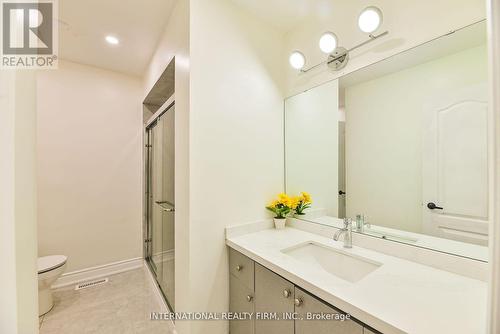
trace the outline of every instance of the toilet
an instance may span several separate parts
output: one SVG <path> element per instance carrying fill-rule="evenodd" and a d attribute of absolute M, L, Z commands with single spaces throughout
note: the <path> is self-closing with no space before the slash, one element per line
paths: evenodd
<path fill-rule="evenodd" d="M 63 255 L 50 255 L 52 256 L 38 257 L 38 288 L 39 310 L 39 316 L 42 316 L 51 310 L 53 306 L 53 302 L 51 286 L 61 275 L 63 273 L 66 266 L 67 257 Z"/>

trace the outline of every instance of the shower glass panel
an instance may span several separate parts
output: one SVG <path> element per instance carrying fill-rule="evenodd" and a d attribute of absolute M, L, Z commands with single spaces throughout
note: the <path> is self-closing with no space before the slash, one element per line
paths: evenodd
<path fill-rule="evenodd" d="M 175 212 L 174 185 L 175 139 L 175 110 L 173 105 L 146 129 L 148 142 L 147 159 L 147 207 L 148 211 L 147 218 L 146 258 L 161 290 L 171 310 L 174 310 L 174 281 L 175 271 L 174 264 L 175 256 L 174 252 L 175 248 L 174 240 Z"/>

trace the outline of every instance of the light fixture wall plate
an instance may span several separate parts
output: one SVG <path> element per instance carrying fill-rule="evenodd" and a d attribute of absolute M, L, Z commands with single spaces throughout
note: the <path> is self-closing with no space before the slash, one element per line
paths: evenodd
<path fill-rule="evenodd" d="M 358 25 L 361 31 L 368 33 L 372 33 L 378 29 L 381 25 L 383 20 L 383 15 L 381 10 L 377 7 L 373 6 L 369 6 L 362 11 L 358 17 Z"/>
<path fill-rule="evenodd" d="M 329 55 L 327 61 L 327 66 L 331 69 L 337 71 L 343 69 L 347 64 L 349 60 L 349 53 L 347 49 L 343 47 L 337 47 L 334 51 L 334 52 Z"/>

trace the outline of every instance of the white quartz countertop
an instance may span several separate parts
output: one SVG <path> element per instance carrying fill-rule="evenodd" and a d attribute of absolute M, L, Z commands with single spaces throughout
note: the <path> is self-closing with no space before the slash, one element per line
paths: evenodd
<path fill-rule="evenodd" d="M 227 245 L 242 253 L 292 282 L 370 326 L 385 334 L 400 333 L 423 334 L 442 334 L 446 333 L 461 334 L 485 334 L 486 328 L 487 283 L 384 254 L 352 245 L 353 249 L 344 249 L 341 242 L 336 242 L 331 239 L 297 229 L 288 227 L 283 230 L 267 229 L 242 235 L 228 236 L 226 240 Z M 381 263 L 383 265 L 355 283 L 348 282 L 330 274 L 314 266 L 303 263 L 280 251 L 289 247 L 311 241 L 335 248 Z"/>

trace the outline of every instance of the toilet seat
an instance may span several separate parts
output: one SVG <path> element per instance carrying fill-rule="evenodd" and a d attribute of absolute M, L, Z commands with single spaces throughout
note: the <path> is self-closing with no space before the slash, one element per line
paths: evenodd
<path fill-rule="evenodd" d="M 62 266 L 66 263 L 67 259 L 67 257 L 63 255 L 50 255 L 52 256 L 39 257 L 37 261 L 38 267 L 38 274 L 42 274 L 58 268 Z"/>

